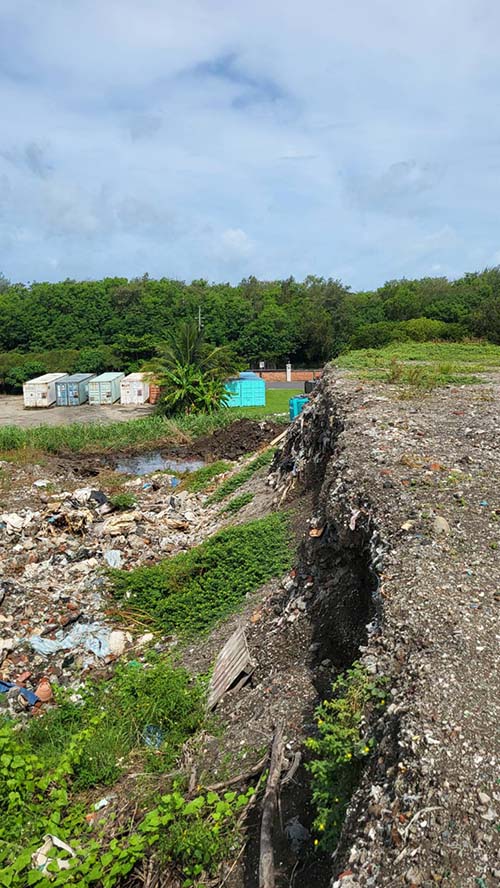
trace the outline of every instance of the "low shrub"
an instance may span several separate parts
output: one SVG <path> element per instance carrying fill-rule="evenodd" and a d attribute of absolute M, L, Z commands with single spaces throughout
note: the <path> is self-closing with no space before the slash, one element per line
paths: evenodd
<path fill-rule="evenodd" d="M 120 492 L 111 496 L 109 500 L 114 509 L 121 511 L 132 509 L 136 506 L 137 502 L 135 495 L 129 492 Z"/>

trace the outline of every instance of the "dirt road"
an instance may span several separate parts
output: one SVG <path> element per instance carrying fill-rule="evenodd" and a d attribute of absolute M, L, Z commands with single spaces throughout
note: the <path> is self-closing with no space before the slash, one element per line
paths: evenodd
<path fill-rule="evenodd" d="M 12 425 L 22 428 L 27 428 L 42 425 L 48 425 L 52 426 L 69 424 L 77 422 L 86 423 L 121 421 L 145 417 L 153 411 L 153 406 L 148 404 L 139 406 L 123 406 L 119 404 L 98 407 L 85 404 L 78 407 L 53 407 L 45 409 L 24 409 L 22 396 L 0 396 L 0 425 Z"/>

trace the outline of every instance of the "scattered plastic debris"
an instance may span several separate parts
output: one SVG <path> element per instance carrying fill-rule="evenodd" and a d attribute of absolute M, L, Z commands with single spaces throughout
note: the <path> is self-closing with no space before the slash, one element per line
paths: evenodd
<path fill-rule="evenodd" d="M 52 834 L 47 834 L 43 836 L 43 843 L 32 855 L 32 868 L 52 879 L 52 874 L 48 869 L 49 864 L 56 863 L 60 871 L 70 869 L 71 864 L 69 860 L 65 859 L 56 858 L 49 853 L 56 848 L 68 853 L 71 858 L 76 858 L 76 854 L 72 848 L 65 842 Z"/>

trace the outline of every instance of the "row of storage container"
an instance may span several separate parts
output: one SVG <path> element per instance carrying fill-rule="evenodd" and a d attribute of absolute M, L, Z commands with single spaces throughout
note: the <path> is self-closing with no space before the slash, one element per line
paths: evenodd
<path fill-rule="evenodd" d="M 46 374 L 26 382 L 23 387 L 24 403 L 25 407 L 78 406 L 88 401 L 92 405 L 109 405 L 119 401 L 124 405 L 139 405 L 148 402 L 155 403 L 159 392 L 158 387 L 148 382 L 145 374 L 141 373 L 126 374 L 118 372 L 108 372 L 97 376 L 92 374 L 78 373 L 73 374 L 57 373 Z M 226 384 L 226 402 L 228 407 L 266 406 L 266 384 L 258 375 L 248 371 L 240 373 L 239 377 L 229 380 Z"/>
<path fill-rule="evenodd" d="M 55 373 L 45 374 L 23 384 L 24 407 L 49 407 L 55 404 L 59 406 L 78 406 L 88 401 L 92 405 L 109 405 L 118 402 L 125 405 L 146 403 L 149 398 L 150 386 L 143 373 L 132 373 L 127 376 L 120 372 L 108 372 L 100 375 L 77 373 L 69 375 L 65 373 Z"/>

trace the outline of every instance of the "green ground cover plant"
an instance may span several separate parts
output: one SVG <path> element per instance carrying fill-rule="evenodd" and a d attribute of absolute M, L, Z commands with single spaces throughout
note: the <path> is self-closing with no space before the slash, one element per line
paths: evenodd
<path fill-rule="evenodd" d="M 246 492 L 235 497 L 221 509 L 220 514 L 235 514 L 247 505 L 254 499 L 254 495 L 250 492 Z"/>
<path fill-rule="evenodd" d="M 149 813 L 139 826 L 135 838 L 128 821 L 123 836 L 103 848 L 104 835 L 95 835 L 85 819 L 88 807 L 82 791 L 112 785 L 126 770 L 132 753 L 134 766 L 151 771 L 165 771 L 172 767 L 183 743 L 201 726 L 204 718 L 204 685 L 167 659 L 151 654 L 145 663 L 133 662 L 119 666 L 109 682 L 90 683 L 82 689 L 80 701 L 71 700 L 65 690 L 56 689 L 58 705 L 37 719 L 30 719 L 24 729 L 4 718 L 0 723 L 0 885 L 10 886 L 74 884 L 84 886 L 91 883 L 111 888 L 148 848 L 151 840 L 158 841 L 163 830 L 173 819 L 183 821 L 186 829 L 190 829 L 189 818 L 208 803 L 208 830 L 220 799 L 205 800 L 191 807 L 176 793 L 159 799 L 159 807 Z M 31 854 L 42 842 L 46 833 L 53 833 L 74 847 L 78 859 L 71 862 L 71 872 L 59 873 L 55 863 L 53 878 L 31 869 Z M 175 841 L 165 838 L 166 845 L 176 854 Z M 236 807 L 222 803 L 226 815 Z M 201 862 L 205 867 L 207 851 L 204 847 Z"/>
<path fill-rule="evenodd" d="M 201 492 L 213 482 L 214 478 L 230 470 L 232 466 L 230 463 L 224 460 L 218 460 L 189 473 L 184 479 L 182 483 L 182 487 L 194 493 Z"/>
<path fill-rule="evenodd" d="M 283 573 L 291 564 L 291 548 L 287 517 L 279 512 L 261 519 L 225 529 L 191 550 L 179 554 L 151 567 L 141 567 L 131 571 L 113 570 L 109 572 L 113 591 L 116 597 L 126 601 L 127 609 L 150 615 L 163 632 L 189 637 L 205 632 L 239 606 L 247 595 L 257 589 L 268 580 Z"/>
<path fill-rule="evenodd" d="M 115 888 L 153 847 L 165 866 L 171 865 L 184 876 L 183 886 L 201 886 L 206 876 L 214 876 L 222 860 L 239 844 L 238 817 L 256 792 L 252 787 L 244 793 L 227 792 L 220 796 L 216 791 L 186 799 L 174 786 L 171 792 L 157 797 L 152 808 L 135 823 L 129 819 L 109 832 L 106 814 L 97 830 L 85 818 L 87 807 L 83 798 L 74 797 L 73 781 L 79 765 L 81 744 L 99 721 L 96 716 L 84 729 L 74 736 L 55 767 L 49 768 L 43 758 L 26 750 L 26 744 L 9 723 L 0 726 L 0 884 L 9 888 L 25 888 L 32 885 L 44 888 L 72 885 L 82 887 Z M 46 834 L 54 834 L 72 848 L 75 856 L 71 857 L 66 851 L 53 848 L 46 873 L 32 867 L 32 855 L 42 844 Z"/>
<path fill-rule="evenodd" d="M 220 502 L 252 478 L 256 472 L 262 468 L 270 465 L 274 456 L 275 448 L 269 448 L 254 459 L 238 472 L 232 475 L 217 488 L 207 499 L 207 505 Z"/>
<path fill-rule="evenodd" d="M 317 736 L 308 739 L 307 744 L 313 755 L 308 767 L 311 774 L 313 804 L 316 810 L 314 826 L 319 837 L 316 841 L 325 851 L 333 852 L 337 843 L 349 801 L 360 776 L 364 760 L 370 755 L 374 746 L 374 738 L 367 738 L 367 720 L 371 710 L 384 706 L 386 694 L 385 682 L 382 678 L 370 676 L 359 663 L 355 664 L 333 682 L 331 699 L 323 701 L 316 711 Z"/>
<path fill-rule="evenodd" d="M 28 754 L 34 753 L 50 766 L 54 765 L 76 736 L 96 719 L 96 730 L 86 731 L 79 752 L 78 772 L 74 775 L 73 783 L 76 788 L 81 789 L 114 782 L 121 772 L 118 760 L 125 765 L 127 755 L 133 750 L 141 754 L 146 768 L 159 766 L 168 768 L 184 740 L 198 728 L 202 720 L 203 685 L 201 681 L 193 681 L 187 671 L 175 667 L 170 660 L 157 657 L 152 653 L 145 664 L 133 661 L 125 666 L 118 664 L 112 680 L 88 685 L 83 689 L 81 702 L 72 702 L 63 691 L 59 692 L 58 706 L 46 712 L 43 718 L 31 719 L 22 735 L 22 742 Z"/>

